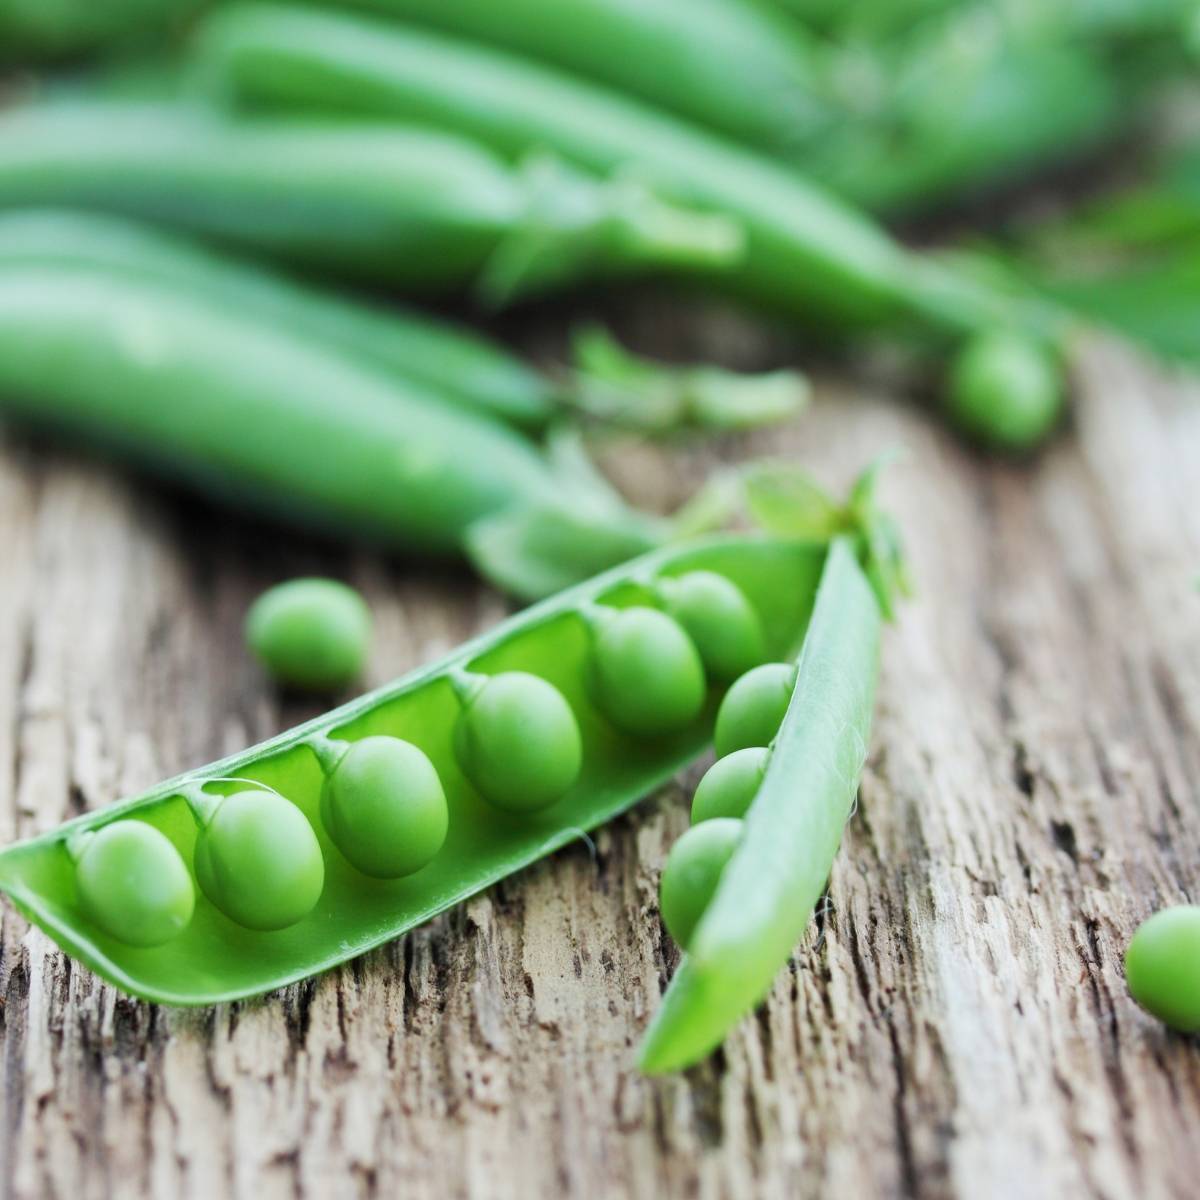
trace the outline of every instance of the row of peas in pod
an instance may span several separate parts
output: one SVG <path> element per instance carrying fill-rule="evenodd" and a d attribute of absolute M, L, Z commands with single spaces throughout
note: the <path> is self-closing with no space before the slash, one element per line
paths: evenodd
<path fill-rule="evenodd" d="M 653 555 L 527 611 L 449 659 L 247 753 L 162 786 L 110 815 L 102 812 L 0 854 L 0 886 L 36 921 L 87 962 L 132 991 L 169 1002 L 199 1003 L 261 990 L 339 961 L 411 926 L 621 810 L 696 755 L 710 737 L 719 690 L 801 638 L 824 546 L 728 537 Z"/>

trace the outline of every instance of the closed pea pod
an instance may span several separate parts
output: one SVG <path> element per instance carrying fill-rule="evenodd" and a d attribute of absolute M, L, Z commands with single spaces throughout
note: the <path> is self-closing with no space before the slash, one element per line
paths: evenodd
<path fill-rule="evenodd" d="M 432 553 L 464 553 L 505 588 L 526 597 L 543 595 L 661 542 L 669 526 L 627 509 L 611 494 L 598 501 L 593 481 L 583 481 L 576 463 L 563 468 L 514 430 L 438 400 L 330 350 L 327 346 L 160 283 L 93 270 L 44 264 L 0 267 L 0 415 L 119 453 L 160 476 L 192 485 L 217 498 L 324 531 Z M 561 533 L 543 546 L 532 535 L 545 527 Z"/>
<path fill-rule="evenodd" d="M 559 409 L 552 384 L 498 344 L 469 328 L 391 304 L 386 307 L 315 286 L 152 225 L 105 213 L 58 209 L 35 208 L 0 211 L 0 267 L 35 266 L 83 269 L 168 287 L 278 328 L 322 342 L 404 383 L 415 384 L 442 399 L 528 428 L 546 425 Z"/>
<path fill-rule="evenodd" d="M 778 420 L 795 412 L 807 398 L 804 377 L 786 370 L 750 376 L 713 368 L 668 365 L 633 356 L 596 328 L 583 329 L 573 341 L 574 368 L 544 377 L 498 343 L 473 330 L 433 316 L 316 287 L 149 224 L 103 213 L 34 208 L 0 211 L 0 266 L 78 268 L 169 287 L 259 322 L 316 341 L 397 381 L 401 388 L 415 383 L 432 397 L 532 430 L 545 428 L 566 407 L 607 423 L 663 432 L 687 425 L 708 428 L 742 428 Z"/>
<path fill-rule="evenodd" d="M 293 262 L 433 293 L 473 289 L 491 305 L 595 275 L 730 264 L 740 254 L 741 234 L 734 221 L 668 206 L 632 180 L 606 183 L 541 154 L 514 168 L 468 138 L 435 130 L 312 120 L 233 122 L 182 104 L 135 105 L 97 102 L 19 108 L 0 117 L 0 208 L 52 203 L 135 217 L 212 238 L 221 244 Z"/>

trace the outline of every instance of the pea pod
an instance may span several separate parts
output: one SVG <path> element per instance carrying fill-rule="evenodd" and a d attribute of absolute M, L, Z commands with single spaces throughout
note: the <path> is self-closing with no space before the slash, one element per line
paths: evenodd
<path fill-rule="evenodd" d="M 468 553 L 482 571 L 512 593 L 529 598 L 548 593 L 655 546 L 669 531 L 665 524 L 627 509 L 573 458 L 561 466 L 516 432 L 346 359 L 310 339 L 243 318 L 243 314 L 157 284 L 98 271 L 46 266 L 0 266 L 0 415 L 100 446 L 168 478 L 297 524 L 431 553 Z"/>
<path fill-rule="evenodd" d="M 56 58 L 103 46 L 143 41 L 149 35 L 161 35 L 169 26 L 178 24 L 201 8 L 205 0 L 107 0 L 102 4 L 79 0 L 0 0 L 0 61 L 27 61 L 34 57 Z"/>
<path fill-rule="evenodd" d="M 309 286 L 258 264 L 230 256 L 148 224 L 100 213 L 62 209 L 20 209 L 0 213 L 0 270 L 16 265 L 78 268 L 128 276 L 171 287 L 331 345 L 356 360 L 457 403 L 527 428 L 545 426 L 559 409 L 552 384 L 498 344 L 467 328 L 392 304 L 387 307 Z"/>
<path fill-rule="evenodd" d="M 361 113 L 425 122 L 472 136 L 513 157 L 543 145 L 590 171 L 634 173 L 674 201 L 738 219 L 747 234 L 746 253 L 725 283 L 761 302 L 812 319 L 826 327 L 907 326 L 935 339 L 954 340 L 997 324 L 1029 326 L 1057 335 L 1062 319 L 1050 305 L 995 290 L 986 282 L 903 248 L 871 220 L 830 196 L 795 171 L 620 95 L 492 49 L 460 43 L 436 34 L 343 15 L 265 3 L 223 9 L 206 24 L 197 49 L 198 69 L 214 88 L 250 104 Z"/>
<path fill-rule="evenodd" d="M 829 874 L 853 801 L 867 750 L 882 621 L 878 601 L 848 542 L 837 540 L 827 556 L 786 713 L 772 739 L 759 785 L 743 818 L 725 814 L 730 808 L 714 799 L 717 791 L 739 792 L 745 785 L 740 772 L 725 773 L 704 801 L 713 815 L 694 826 L 673 851 L 663 875 L 663 908 L 687 950 L 641 1045 L 640 1064 L 649 1074 L 676 1070 L 698 1061 L 718 1045 L 735 1022 L 759 1003 L 806 927 Z"/>
<path fill-rule="evenodd" d="M 534 370 L 501 345 L 464 326 L 393 305 L 383 305 L 316 287 L 141 222 L 96 213 L 49 209 L 20 209 L 0 213 L 0 267 L 47 265 L 91 269 L 162 284 L 330 346 L 350 358 L 446 400 L 530 430 L 543 429 L 565 411 L 578 412 L 608 424 L 661 433 L 688 426 L 709 429 L 741 428 L 778 420 L 794 413 L 807 400 L 807 383 L 799 373 L 785 370 L 747 376 L 709 367 L 668 366 L 631 355 L 597 327 L 581 330 L 574 341 L 574 369 L 549 378 Z"/>
<path fill-rule="evenodd" d="M 94 101 L 18 108 L 0 117 L 0 206 L 70 205 L 144 218 L 208 236 L 229 246 L 436 294 L 471 288 L 492 305 L 584 277 L 667 267 L 681 269 L 730 263 L 740 253 L 741 235 L 733 221 L 667 206 L 632 180 L 599 181 L 540 153 L 515 168 L 464 137 L 423 129 L 318 121 L 226 122 L 201 109 L 179 104 L 125 104 Z"/>
<path fill-rule="evenodd" d="M 537 0 L 453 0 L 359 0 L 361 5 L 403 20 L 499 46 L 606 84 L 734 138 L 779 153 L 794 153 L 799 143 L 824 117 L 817 52 L 801 29 L 762 5 L 736 0 L 689 0 L 684 13 L 676 0 L 561 0 L 549 5 Z"/>
<path fill-rule="evenodd" d="M 0 852 L 0 885 L 23 913 L 74 956 L 129 993 L 169 1004 L 207 1004 L 260 993 L 333 966 L 388 940 L 619 814 L 701 752 L 711 737 L 720 687 L 707 686 L 699 712 L 674 707 L 670 724 L 630 732 L 605 712 L 606 689 L 637 687 L 641 670 L 613 655 L 603 633 L 626 613 L 664 612 L 663 585 L 695 571 L 715 573 L 739 589 L 761 625 L 765 654 L 786 658 L 821 634 L 818 625 L 805 637 L 818 580 L 829 553 L 823 543 L 759 537 L 720 537 L 657 551 L 522 612 L 443 660 L 242 753 L 194 771 Z M 846 681 L 836 680 L 828 697 L 839 714 Z"/>

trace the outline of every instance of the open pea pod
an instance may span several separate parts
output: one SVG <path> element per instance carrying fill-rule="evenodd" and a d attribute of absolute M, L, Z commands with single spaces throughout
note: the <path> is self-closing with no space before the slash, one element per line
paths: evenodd
<path fill-rule="evenodd" d="M 859 627 L 828 629 L 828 615 L 805 637 L 823 570 L 823 610 L 837 602 L 853 558 L 816 540 L 725 536 L 662 549 L 542 602 L 436 663 L 264 743 L 0 852 L 0 889 L 61 947 L 122 989 L 153 1001 L 198 1006 L 262 993 L 337 964 L 395 937 L 608 820 L 663 783 L 708 745 L 724 684 L 756 662 L 792 657 L 804 644 L 805 713 L 827 691 L 832 706 L 798 748 L 824 731 L 841 739 L 843 711 L 852 699 L 856 732 L 863 724 L 869 690 L 863 682 L 874 643 L 852 656 L 841 643 Z M 830 674 L 845 661 L 856 673 L 852 679 Z M 761 912 L 770 902 L 750 896 L 746 906 Z M 837 760 L 850 781 L 858 762 Z M 862 605 L 857 583 L 846 591 L 856 606 Z"/>
<path fill-rule="evenodd" d="M 718 713 L 716 733 L 718 760 L 697 790 L 692 827 L 672 849 L 662 876 L 662 917 L 687 950 L 641 1045 L 639 1062 L 646 1073 L 671 1072 L 696 1062 L 713 1050 L 736 1022 L 760 1002 L 805 929 L 825 884 L 856 794 L 870 731 L 882 619 L 879 600 L 847 539 L 835 539 L 825 561 L 814 608 L 797 667 L 765 663 L 733 683 Z"/>

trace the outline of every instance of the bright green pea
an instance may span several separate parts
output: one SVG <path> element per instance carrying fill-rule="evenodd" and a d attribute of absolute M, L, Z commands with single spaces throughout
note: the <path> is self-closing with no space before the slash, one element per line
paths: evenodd
<path fill-rule="evenodd" d="M 702 710 L 706 696 L 706 683 L 703 665 L 695 645 L 677 622 L 660 611 L 645 607 L 611 610 L 601 618 L 593 649 L 593 680 L 596 704 L 613 725 L 633 735 L 652 736 L 678 732 L 692 723 Z"/>
<path fill-rule="evenodd" d="M 367 655 L 371 631 L 371 619 L 366 603 L 355 590 L 333 579 L 301 578 L 280 584 L 264 592 L 253 604 L 246 619 L 246 641 L 267 670 L 278 682 L 312 692 L 342 689 L 360 673 Z"/>
<path fill-rule="evenodd" d="M 1200 1031 L 1200 906 L 1180 905 L 1161 910 L 1145 921 L 1135 933 L 1126 951 L 1125 962 L 1127 982 L 1134 999 L 1147 1011 L 1172 1028 L 1188 1033 Z"/>
<path fill-rule="evenodd" d="M 555 803 L 569 790 L 579 776 L 582 764 L 582 740 L 573 710 L 560 691 L 544 679 L 528 673 L 512 671 L 488 677 L 468 701 L 456 725 L 455 746 L 460 767 L 484 799 L 501 810 L 516 813 L 533 812 Z"/>
<path fill-rule="evenodd" d="M 1060 368 L 1045 348 L 1029 338 L 1007 331 L 993 331 L 979 335 L 968 342 L 953 364 L 948 380 L 946 406 L 948 414 L 966 432 L 988 444 L 1002 449 L 1021 450 L 1034 446 L 1048 434 L 1059 418 L 1064 401 Z"/>
<path fill-rule="evenodd" d="M 667 612 L 682 626 L 695 644 L 709 678 L 722 683 L 733 680 L 766 659 L 765 634 L 760 617 L 741 590 L 725 576 L 706 570 L 696 570 L 678 577 L 662 579 L 659 584 Z"/>
<path fill-rule="evenodd" d="M 790 702 L 795 683 L 796 671 L 794 665 L 785 663 L 768 663 L 755 668 L 736 680 L 723 699 L 717 714 L 714 739 L 716 753 L 719 759 L 745 747 L 759 747 L 768 745 L 777 733 Z"/>
<path fill-rule="evenodd" d="M 762 783 L 769 751 L 764 747 L 746 747 L 716 761 L 702 778 L 693 796 L 691 815 L 693 824 L 717 818 L 741 818 L 745 816 Z"/>
<path fill-rule="evenodd" d="M 667 929 L 676 943 L 686 950 L 694 931 L 716 891 L 720 878 L 741 837 L 743 822 L 737 819 L 720 817 L 694 825 L 682 835 L 672 848 L 665 863 L 660 884 L 660 912 Z"/>
<path fill-rule="evenodd" d="M 311 911 L 319 899 L 324 885 L 324 865 L 320 846 L 309 822 L 298 807 L 275 793 L 258 789 L 238 792 L 221 799 L 197 837 L 193 863 L 198 881 L 207 898 L 233 921 L 256 930 L 278 930 L 298 922 Z"/>
<path fill-rule="evenodd" d="M 194 889 L 190 875 L 176 847 L 162 832 L 140 820 L 124 820 L 105 826 L 89 837 L 76 863 L 76 883 L 79 902 L 87 917 L 113 938 L 132 946 L 151 947 L 168 941 L 187 928 L 194 909 Z"/>
<path fill-rule="evenodd" d="M 439 775 L 428 757 L 415 745 L 394 737 L 372 736 L 351 744 L 323 785 L 321 803 L 322 819 L 329 836 L 348 861 L 364 874 L 379 878 L 396 878 L 414 873 L 433 859 L 445 841 L 449 823 L 448 805 Z"/>

